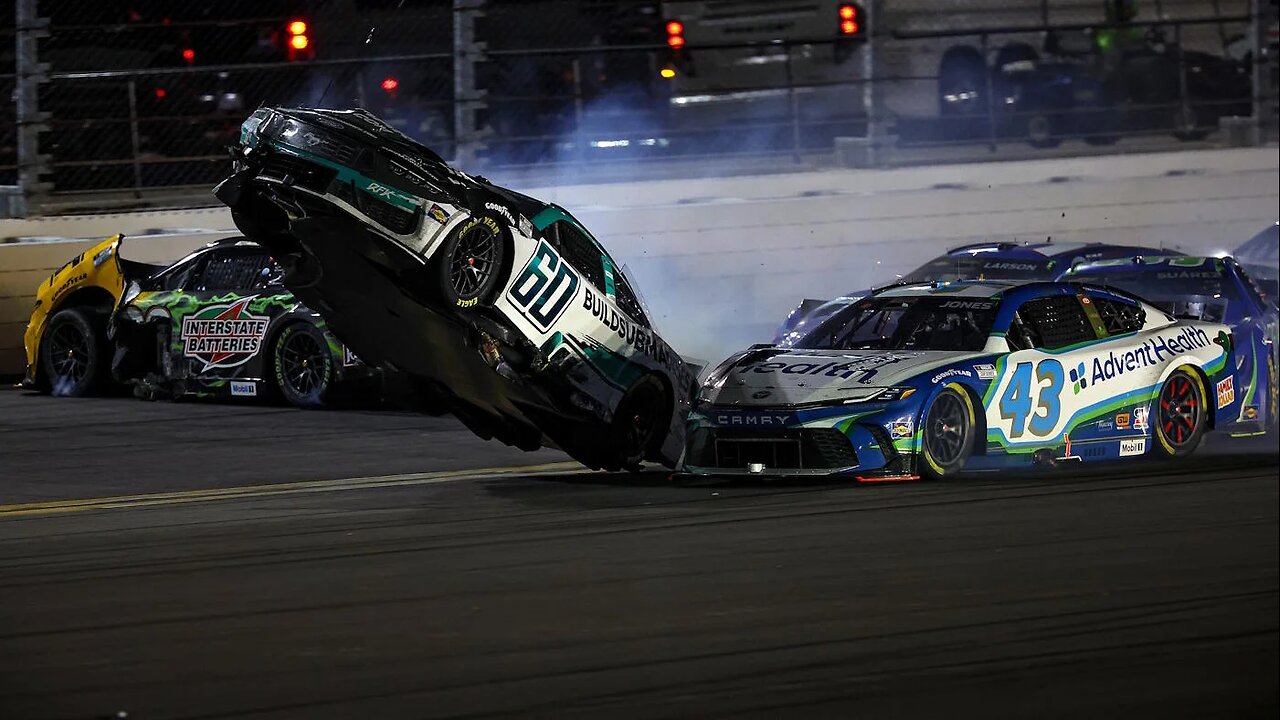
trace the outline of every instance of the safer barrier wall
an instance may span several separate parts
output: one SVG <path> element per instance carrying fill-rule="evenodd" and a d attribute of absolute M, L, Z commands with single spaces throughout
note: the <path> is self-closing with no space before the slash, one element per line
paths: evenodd
<path fill-rule="evenodd" d="M 841 170 L 714 179 L 652 181 L 575 187 L 570 176 L 547 176 L 545 187 L 521 188 L 533 196 L 563 204 L 578 216 L 632 272 L 662 334 L 682 353 L 710 359 L 748 343 L 770 340 L 772 329 L 802 297 L 824 298 L 889 281 L 950 246 L 983 240 L 1078 242 L 1097 241 L 1173 247 L 1198 254 L 1228 251 L 1276 219 L 1280 190 L 1280 157 L 1275 147 L 876 170 Z M 36 282 L 85 246 L 72 243 L 50 252 L 0 246 L 0 348 L 20 347 L 20 333 Z M 172 219 L 173 224 L 228 228 L 230 218 L 222 211 L 199 211 Z M 146 249 L 152 259 L 175 258 L 191 247 L 191 240 L 156 239 Z M 15 373 L 14 353 L 0 349 L 0 373 Z M 94 225 L 102 236 L 114 232 L 126 219 L 119 217 Z M 15 235 L 0 223 L 0 236 Z"/>

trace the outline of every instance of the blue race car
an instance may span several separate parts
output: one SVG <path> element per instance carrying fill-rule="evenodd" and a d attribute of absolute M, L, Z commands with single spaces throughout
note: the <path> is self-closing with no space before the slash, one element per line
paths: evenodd
<path fill-rule="evenodd" d="M 954 248 L 900 278 L 899 282 L 917 282 L 967 280 L 1005 280 L 1016 281 L 1051 280 L 1075 263 L 1141 255 L 1181 255 L 1175 250 L 1097 243 L 1043 243 L 1023 244 L 1003 242 L 971 244 Z M 773 343 L 786 347 L 834 313 L 871 293 L 871 289 L 864 289 L 830 300 L 805 299 L 787 317 L 775 332 Z"/>
<path fill-rule="evenodd" d="M 726 359 L 706 378 L 689 422 L 683 468 L 693 474 L 850 475 L 862 480 L 948 478 L 967 468 L 1013 467 L 1146 456 L 1179 457 L 1193 453 L 1207 430 L 1233 427 L 1244 411 L 1246 392 L 1235 392 L 1238 350 L 1228 327 L 1217 323 L 1177 319 L 1128 293 L 1061 282 L 959 281 L 905 284 L 883 289 L 842 309 L 786 348 L 760 344 Z"/>
<path fill-rule="evenodd" d="M 1219 323 L 1229 326 L 1237 345 L 1233 384 L 1235 392 L 1243 398 L 1237 415 L 1221 426 L 1235 436 L 1261 434 L 1276 428 L 1280 402 L 1277 396 L 1277 373 L 1280 327 L 1280 314 L 1274 301 L 1266 299 L 1245 269 L 1232 258 L 1196 257 L 1144 257 L 1077 264 L 1063 275 L 1063 279 L 1120 289 L 1138 296 L 1176 317 Z"/>

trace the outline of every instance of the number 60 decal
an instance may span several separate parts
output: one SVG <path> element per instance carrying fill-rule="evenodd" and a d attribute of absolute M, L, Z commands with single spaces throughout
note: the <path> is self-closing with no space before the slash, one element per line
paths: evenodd
<path fill-rule="evenodd" d="M 557 320 L 573 297 L 579 285 L 579 276 L 555 251 L 550 245 L 543 240 L 508 292 L 514 303 L 541 329 L 545 331 Z"/>
<path fill-rule="evenodd" d="M 1019 363 L 1012 372 L 1009 382 L 999 401 L 1000 418 L 1011 421 L 1010 439 L 1015 439 L 1023 436 L 1026 431 L 1037 437 L 1044 437 L 1052 434 L 1058 423 L 1061 413 L 1060 393 L 1064 383 L 1064 372 L 1059 360 L 1041 360 L 1035 368 L 1035 387 L 1032 386 L 1032 362 Z M 1033 391 L 1036 395 L 1033 409 Z"/>

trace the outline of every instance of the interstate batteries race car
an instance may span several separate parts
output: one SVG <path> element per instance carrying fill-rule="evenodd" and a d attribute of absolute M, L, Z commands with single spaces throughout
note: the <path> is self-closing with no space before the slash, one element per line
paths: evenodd
<path fill-rule="evenodd" d="M 695 382 L 683 360 L 657 335 L 626 274 L 583 226 L 566 211 L 453 169 L 435 154 L 364 111 L 267 109 L 256 111 L 244 124 L 234 172 L 217 190 L 245 234 L 269 247 L 287 268 L 283 283 L 324 316 L 332 330 L 368 363 L 400 370 L 419 381 L 424 412 L 451 411 L 477 434 L 526 449 L 554 444 L 590 467 L 635 468 L 643 459 L 674 466 L 683 446 L 683 433 Z"/>
<path fill-rule="evenodd" d="M 1276 428 L 1280 414 L 1277 380 L 1277 366 L 1280 359 L 1280 314 L 1274 302 L 1264 298 L 1245 269 L 1232 258 L 1198 257 L 1143 257 L 1087 263 L 1075 266 L 1065 276 L 1070 280 L 1123 290 L 1136 295 L 1176 317 L 1223 323 L 1230 327 L 1236 346 L 1233 391 L 1243 397 L 1239 416 L 1224 425 L 1234 435 L 1257 435 Z"/>
<path fill-rule="evenodd" d="M 895 282 L 915 282 L 973 280 L 1005 280 L 1014 281 L 1053 280 L 1075 263 L 1118 258 L 1128 258 L 1137 255 L 1180 255 L 1178 251 L 1098 243 L 1035 243 L 990 242 L 959 246 L 929 261 Z M 787 346 L 837 311 L 870 294 L 872 290 L 864 288 L 831 300 L 805 299 L 792 311 L 775 332 L 774 343 Z"/>
<path fill-rule="evenodd" d="M 324 321 L 278 284 L 282 272 L 265 249 L 240 237 L 215 241 L 167 267 L 130 261 L 119 256 L 124 237 L 117 234 L 76 257 L 41 284 L 24 339 L 28 363 L 23 385 L 60 395 L 81 396 L 103 389 L 113 381 L 133 386 L 135 394 L 144 397 L 198 395 L 282 398 L 300 407 L 323 405 L 339 381 L 366 378 L 371 372 L 326 331 Z"/>
<path fill-rule="evenodd" d="M 960 281 L 896 286 L 878 292 L 839 311 L 790 347 L 757 346 L 723 361 L 707 378 L 691 420 L 684 469 L 696 474 L 850 474 L 861 479 L 949 477 L 966 468 L 1022 466 L 1145 456 L 1181 457 L 1195 450 L 1206 431 L 1235 423 L 1245 402 L 1235 383 L 1236 349 L 1229 328 L 1216 323 L 1177 320 L 1132 296 L 1099 288 L 1052 282 L 1030 283 Z"/>

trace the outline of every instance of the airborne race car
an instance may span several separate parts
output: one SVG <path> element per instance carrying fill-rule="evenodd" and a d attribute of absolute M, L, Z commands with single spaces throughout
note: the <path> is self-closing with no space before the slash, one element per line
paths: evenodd
<path fill-rule="evenodd" d="M 123 259 L 119 253 L 125 237 L 117 234 L 71 260 L 41 284 L 24 339 L 28 363 L 23 385 L 62 395 L 82 396 L 104 388 L 110 380 L 131 385 L 139 396 L 279 396 L 300 408 L 324 405 L 339 382 L 368 379 L 370 371 L 328 333 L 322 320 L 279 285 L 281 270 L 263 248 L 238 236 L 213 242 L 169 266 L 151 265 Z"/>
<path fill-rule="evenodd" d="M 863 479 L 949 477 L 967 468 L 1010 467 L 1155 455 L 1175 458 L 1194 452 L 1206 430 L 1235 427 L 1245 398 L 1236 381 L 1235 349 L 1230 331 L 1221 324 L 1176 320 L 1153 306 L 1123 293 L 1070 283 L 961 282 L 908 284 L 882 290 L 839 311 L 788 348 L 760 345 L 728 358 L 707 377 L 691 420 L 684 469 L 695 474 L 847 474 Z"/>
<path fill-rule="evenodd" d="M 1143 255 L 1181 255 L 1178 251 L 1099 243 L 1039 243 L 987 242 L 955 247 L 900 278 L 898 282 L 916 282 L 970 280 L 1003 280 L 1014 281 L 1053 280 L 1075 263 Z M 775 332 L 774 343 L 787 346 L 839 310 L 870 294 L 872 290 L 864 289 L 827 301 L 806 298 L 792 311 Z"/>
<path fill-rule="evenodd" d="M 368 363 L 402 371 L 418 381 L 421 398 L 413 403 L 426 412 L 450 411 L 478 435 L 528 449 L 552 443 L 590 467 L 633 468 L 646 459 L 674 466 L 683 446 L 684 425 L 696 383 L 682 359 L 656 334 L 629 280 L 587 230 L 563 209 L 499 187 L 449 167 L 441 158 L 366 112 L 264 108 L 243 124 L 235 171 L 216 191 L 246 235 L 269 247 L 287 268 L 283 283 L 324 317 L 334 332 Z"/>

